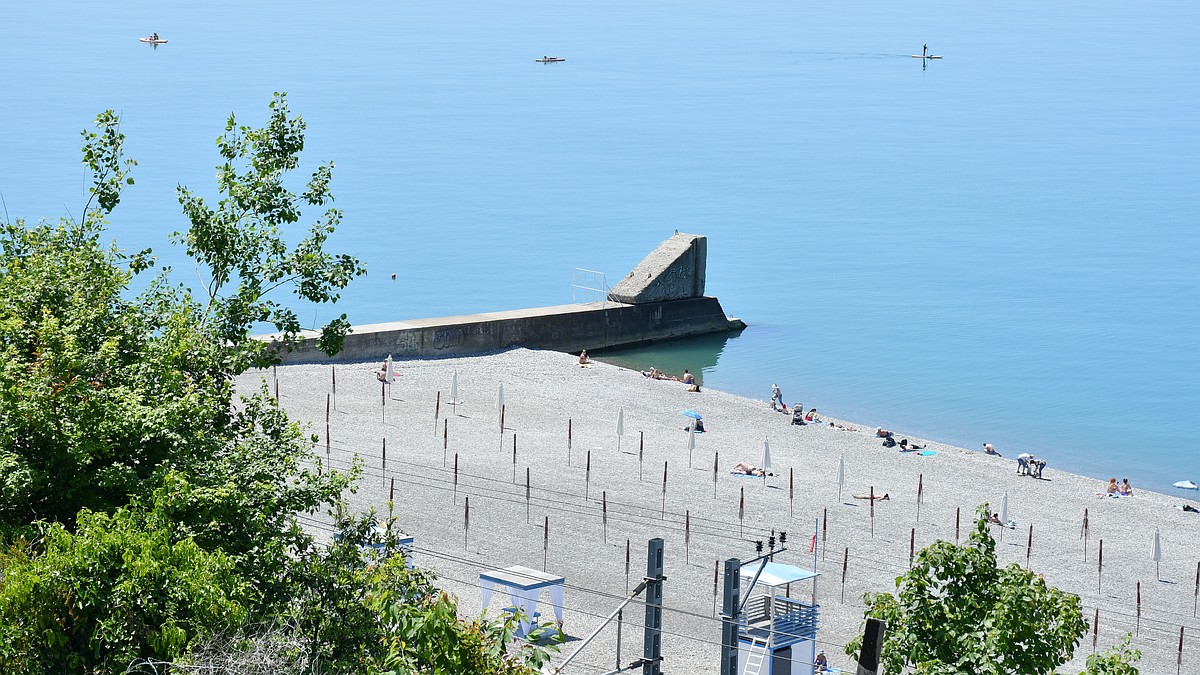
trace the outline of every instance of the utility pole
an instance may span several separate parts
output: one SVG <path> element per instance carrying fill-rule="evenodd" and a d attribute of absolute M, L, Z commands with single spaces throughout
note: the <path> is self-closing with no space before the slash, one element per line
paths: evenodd
<path fill-rule="evenodd" d="M 649 540 L 647 562 L 644 643 L 644 653 L 642 667 L 642 675 L 661 675 L 661 648 L 663 585 L 665 580 L 663 555 L 664 549 L 664 541 L 661 537 Z"/>
<path fill-rule="evenodd" d="M 740 592 L 740 576 L 741 560 L 736 558 L 732 558 L 725 561 L 724 566 L 722 616 L 721 667 L 720 675 L 737 675 L 738 667 L 738 616 L 740 612 L 739 596 Z"/>

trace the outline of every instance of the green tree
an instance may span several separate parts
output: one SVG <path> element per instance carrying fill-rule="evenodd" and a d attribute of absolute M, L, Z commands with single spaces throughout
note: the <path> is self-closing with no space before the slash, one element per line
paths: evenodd
<path fill-rule="evenodd" d="M 1131 647 L 1132 635 L 1126 634 L 1120 644 L 1111 647 L 1103 652 L 1090 655 L 1086 662 L 1086 670 L 1079 675 L 1138 675 L 1139 671 L 1135 664 L 1141 659 L 1141 651 Z"/>
<path fill-rule="evenodd" d="M 214 337 L 234 347 L 235 369 L 271 364 L 276 358 L 267 344 L 248 339 L 253 327 L 269 321 L 278 333 L 277 348 L 289 349 L 301 340 L 301 325 L 295 311 L 271 295 L 288 287 L 300 300 L 332 304 L 352 279 L 366 273 L 362 264 L 353 256 L 328 254 L 323 247 L 343 216 L 340 210 L 330 208 L 310 226 L 306 237 L 290 248 L 284 239 L 284 228 L 300 221 L 302 206 L 324 206 L 333 200 L 330 190 L 333 163 L 324 164 L 314 172 L 301 193 L 295 193 L 284 184 L 288 174 L 299 166 L 299 153 L 303 150 L 305 125 L 300 117 L 290 117 L 285 94 L 276 93 L 270 103 L 271 117 L 262 129 L 237 124 L 234 114 L 228 118 L 224 133 L 216 142 L 224 163 L 218 166 L 217 182 L 221 198 L 215 209 L 183 185 L 177 188 L 178 198 L 191 225 L 184 234 L 174 233 L 207 276 L 201 320 L 214 332 Z M 328 354 L 337 354 L 350 327 L 344 314 L 323 327 L 317 346 Z"/>
<path fill-rule="evenodd" d="M 225 554 L 204 550 L 191 540 L 174 539 L 171 525 L 158 514 L 134 505 L 111 514 L 81 512 L 74 534 L 58 523 L 46 525 L 44 539 L 34 552 L 14 545 L 0 558 L 0 669 L 7 673 L 75 672 L 80 673 L 121 673 L 136 658 L 152 657 L 170 660 L 184 653 L 189 645 L 213 631 L 238 626 L 247 616 L 245 587 Z"/>
<path fill-rule="evenodd" d="M 1078 597 L 1048 586 L 1043 578 L 1014 564 L 997 568 L 994 541 L 988 529 L 986 503 L 979 508 L 976 525 L 964 546 L 939 540 L 919 552 L 910 571 L 896 580 L 897 594 L 867 593 L 865 616 L 887 621 L 887 631 L 881 659 L 889 673 L 911 667 L 918 673 L 941 674 L 971 673 L 992 675 L 1049 673 L 1068 660 L 1088 627 L 1083 618 Z M 861 648 L 861 636 L 847 644 L 846 653 L 856 658 Z"/>

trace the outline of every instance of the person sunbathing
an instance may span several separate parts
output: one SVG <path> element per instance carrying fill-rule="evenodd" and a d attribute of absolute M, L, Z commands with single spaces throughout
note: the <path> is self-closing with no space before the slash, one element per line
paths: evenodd
<path fill-rule="evenodd" d="M 899 446 L 901 448 L 900 452 L 911 452 L 925 449 L 927 446 L 921 446 L 914 443 L 910 444 L 906 438 L 900 440 Z"/>
<path fill-rule="evenodd" d="M 1115 477 L 1111 477 L 1106 488 L 1106 493 L 1110 495 L 1116 494 L 1120 494 L 1120 487 L 1117 483 L 1117 479 Z"/>
<path fill-rule="evenodd" d="M 876 432 L 876 436 L 882 438 L 887 438 L 893 436 L 893 431 L 887 430 L 881 428 L 877 428 Z"/>
<path fill-rule="evenodd" d="M 1130 496 L 1133 494 L 1133 490 L 1129 482 L 1129 478 L 1124 478 L 1120 486 L 1119 491 L 1122 496 Z"/>
<path fill-rule="evenodd" d="M 734 474 L 748 475 L 759 477 L 774 475 L 762 469 L 754 466 L 744 461 L 740 461 L 731 468 L 730 472 Z"/>
<path fill-rule="evenodd" d="M 883 495 L 855 495 L 852 497 L 856 499 L 871 500 L 890 500 L 890 497 L 888 493 L 884 493 Z"/>
<path fill-rule="evenodd" d="M 578 362 L 580 366 L 584 366 L 589 365 L 591 361 L 586 351 L 582 349 Z"/>

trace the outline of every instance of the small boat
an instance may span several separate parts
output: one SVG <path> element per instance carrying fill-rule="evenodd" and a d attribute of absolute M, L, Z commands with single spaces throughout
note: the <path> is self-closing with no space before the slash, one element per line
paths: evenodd
<path fill-rule="evenodd" d="M 1184 481 L 1179 481 L 1173 484 L 1173 487 L 1184 489 L 1196 490 L 1198 488 L 1197 484 L 1189 480 L 1182 480 Z"/>
<path fill-rule="evenodd" d="M 545 56 L 535 60 L 535 62 L 546 63 L 560 62 L 564 62 L 567 58 L 559 57 L 555 57 Z"/>
<path fill-rule="evenodd" d="M 159 38 L 149 37 L 143 37 L 138 40 L 143 43 L 158 44 L 166 44 L 169 40 Z"/>
<path fill-rule="evenodd" d="M 944 57 L 940 55 L 911 55 L 912 58 L 925 59 L 941 59 Z"/>

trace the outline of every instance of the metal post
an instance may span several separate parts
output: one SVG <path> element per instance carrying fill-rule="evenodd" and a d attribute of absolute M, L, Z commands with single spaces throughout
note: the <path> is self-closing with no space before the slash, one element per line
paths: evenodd
<path fill-rule="evenodd" d="M 572 436 L 572 420 L 570 417 L 568 420 L 567 449 L 568 449 L 568 465 L 571 465 Z"/>
<path fill-rule="evenodd" d="M 527 511 L 527 524 L 529 523 L 530 517 L 530 467 L 526 467 L 526 481 L 525 492 Z"/>
<path fill-rule="evenodd" d="M 661 537 L 649 540 L 648 547 L 645 606 L 646 606 L 644 640 L 643 675 L 661 675 L 661 645 L 664 569 L 664 541 Z"/>
<path fill-rule="evenodd" d="M 639 431 L 639 451 L 638 455 L 639 459 L 639 480 L 643 479 L 642 478 L 643 467 L 644 451 L 644 431 Z"/>
<path fill-rule="evenodd" d="M 961 507 L 956 507 L 955 534 L 956 543 L 960 541 L 960 525 Z"/>
<path fill-rule="evenodd" d="M 726 559 L 724 566 L 724 591 L 722 609 L 722 635 L 720 675 L 738 675 L 738 618 L 740 610 L 740 573 L 741 561 L 736 558 Z"/>
<path fill-rule="evenodd" d="M 794 467 L 789 467 L 789 488 L 788 492 L 789 504 L 789 518 L 794 517 Z"/>

